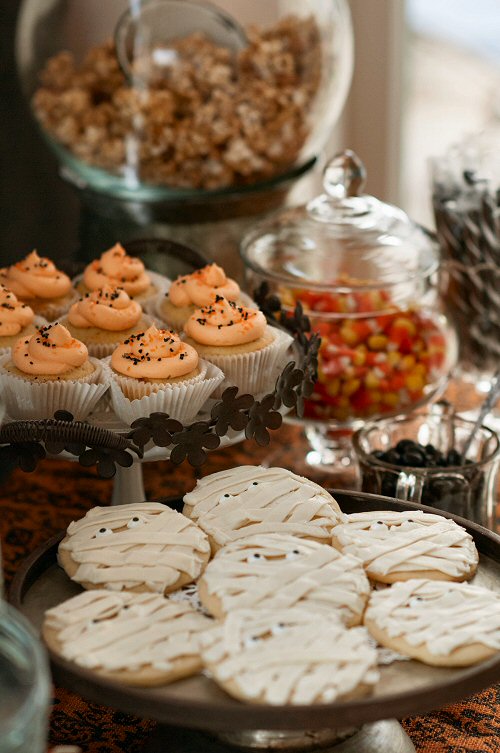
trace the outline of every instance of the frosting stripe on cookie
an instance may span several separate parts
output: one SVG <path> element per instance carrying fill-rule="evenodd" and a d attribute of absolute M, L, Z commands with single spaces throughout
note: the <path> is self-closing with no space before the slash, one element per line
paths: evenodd
<path fill-rule="evenodd" d="M 344 619 L 349 620 L 361 616 L 370 588 L 360 561 L 348 555 L 341 554 L 332 547 L 292 536 L 277 534 L 262 534 L 245 538 L 227 545 L 220 550 L 201 576 L 209 597 L 213 595 L 220 598 L 223 613 L 247 607 L 287 609 L 303 601 L 309 609 L 325 611 L 338 610 Z"/>
<path fill-rule="evenodd" d="M 362 628 L 347 629 L 334 619 L 329 619 L 324 615 L 311 614 L 305 609 L 295 608 L 283 614 L 280 610 L 243 610 L 232 612 L 222 625 L 206 632 L 202 637 L 202 656 L 216 680 L 229 692 L 245 699 L 279 705 L 330 702 L 355 690 L 358 686 L 374 684 L 378 677 L 376 669 L 376 652 L 368 643 L 366 631 Z"/>
<path fill-rule="evenodd" d="M 418 647 L 424 645 L 428 652 L 434 655 L 448 655 L 458 648 L 478 643 L 495 650 L 500 650 L 500 594 L 469 584 L 441 582 L 415 579 L 396 584 L 385 590 L 372 593 L 365 617 L 368 622 L 372 622 L 387 633 L 389 638 L 403 637 L 410 646 Z"/>
<path fill-rule="evenodd" d="M 46 612 L 46 627 L 56 632 L 62 657 L 88 668 L 100 668 L 107 671 L 136 670 L 147 667 L 169 671 L 174 659 L 199 654 L 199 637 L 211 624 L 210 620 L 199 614 L 185 603 L 174 602 L 154 594 L 134 594 L 127 592 L 116 594 L 99 591 L 85 592 Z"/>
<path fill-rule="evenodd" d="M 78 582 L 105 585 L 110 588 L 130 588 L 144 583 L 151 590 L 163 593 L 165 587 L 174 584 L 182 573 L 192 579 L 199 575 L 207 559 L 210 547 L 206 536 L 191 520 L 163 505 L 156 503 L 143 503 L 139 505 L 125 505 L 91 509 L 83 519 L 69 525 L 66 538 L 60 545 L 60 550 L 67 552 L 78 567 L 72 578 Z"/>
<path fill-rule="evenodd" d="M 438 515 L 424 513 L 420 511 L 399 513 L 387 511 L 366 512 L 346 516 L 344 523 L 336 527 L 333 532 L 334 539 L 345 553 L 349 553 L 360 558 L 369 572 L 374 574 L 387 575 L 397 572 L 439 571 L 451 577 L 460 577 L 474 571 L 478 561 L 477 551 L 472 538 L 468 532 L 453 521 Z"/>
<path fill-rule="evenodd" d="M 325 490 L 308 480 L 282 469 L 243 468 L 234 468 L 228 475 L 214 474 L 219 477 L 206 485 L 202 484 L 185 498 L 188 512 L 219 546 L 231 541 L 257 533 L 286 533 L 306 537 L 329 540 L 331 528 L 338 523 L 342 515 L 335 501 Z"/>

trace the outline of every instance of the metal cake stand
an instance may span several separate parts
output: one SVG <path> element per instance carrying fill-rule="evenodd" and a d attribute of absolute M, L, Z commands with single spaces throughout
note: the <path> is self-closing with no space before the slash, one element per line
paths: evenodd
<path fill-rule="evenodd" d="M 196 753 L 227 753 L 236 746 L 247 750 L 306 751 L 320 748 L 335 753 L 410 753 L 416 749 L 397 721 L 386 717 L 401 718 L 423 713 L 462 699 L 500 680 L 500 653 L 486 661 L 468 668 L 430 667 L 416 661 L 398 661 L 380 667 L 380 679 L 371 696 L 337 703 L 306 706 L 274 706 L 244 704 L 228 696 L 203 674 L 156 688 L 133 688 L 101 677 L 51 653 L 52 670 L 55 681 L 90 700 L 141 716 L 157 720 L 160 724 L 148 750 L 152 753 Z M 11 601 L 39 630 L 45 610 L 78 593 L 82 589 L 69 579 L 56 562 L 57 545 L 64 534 L 59 534 L 37 549 L 23 564 L 17 573 L 11 591 Z M 453 518 L 471 533 L 480 554 L 480 565 L 472 582 L 500 592 L 500 537 L 473 523 L 441 511 L 443 516 Z M 333 494 L 346 514 L 363 510 L 421 510 L 433 513 L 436 509 L 369 494 L 333 490 Z M 172 498 L 164 501 L 180 510 L 183 501 Z"/>

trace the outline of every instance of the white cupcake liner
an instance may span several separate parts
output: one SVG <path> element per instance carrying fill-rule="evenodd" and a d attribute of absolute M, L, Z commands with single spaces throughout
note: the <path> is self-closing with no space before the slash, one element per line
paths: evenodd
<path fill-rule="evenodd" d="M 112 370 L 112 375 L 114 380 L 118 385 L 125 396 L 130 400 L 139 400 L 146 396 L 153 394 L 161 390 L 165 389 L 165 384 L 158 382 L 149 382 L 136 379 L 118 373 L 111 368 L 111 363 L 108 359 L 106 363 Z M 202 381 L 206 374 L 206 364 L 200 364 L 198 373 L 189 379 L 181 383 L 187 386 L 195 384 Z M 174 382 L 171 386 L 179 383 Z"/>
<path fill-rule="evenodd" d="M 267 326 L 266 333 L 270 330 L 274 335 L 274 340 L 270 344 L 259 350 L 242 354 L 220 355 L 210 355 L 204 354 L 204 358 L 217 366 L 225 374 L 225 380 L 215 391 L 214 396 L 219 397 L 228 386 L 237 386 L 240 392 L 247 393 L 257 396 L 273 391 L 278 373 L 284 366 L 289 359 L 287 352 L 294 339 L 289 334 L 277 328 L 271 328 Z"/>
<path fill-rule="evenodd" d="M 44 318 L 40 316 L 35 315 L 33 322 L 34 326 L 37 327 L 46 326 L 49 322 Z M 11 347 L 0 347 L 0 357 L 11 353 Z M 20 333 L 18 337 L 23 337 Z"/>
<path fill-rule="evenodd" d="M 3 366 L 12 358 L 9 354 L 0 357 L 0 392 L 5 402 L 7 413 L 14 419 L 33 419 L 52 418 L 56 410 L 65 410 L 70 412 L 76 420 L 83 420 L 94 408 L 109 387 L 108 373 L 101 367 L 101 362 L 94 358 L 88 359 L 95 365 L 95 370 L 88 382 L 80 381 L 65 381 L 35 382 L 26 380 L 14 374 L 4 371 Z"/>
<path fill-rule="evenodd" d="M 94 343 L 84 342 L 88 350 L 89 356 L 99 359 L 103 359 L 111 355 L 116 348 L 121 344 L 126 337 L 124 337 L 118 332 L 119 336 L 115 342 L 111 343 Z M 153 319 L 144 313 L 141 317 L 145 325 L 145 329 L 150 327 L 153 323 Z"/>
<path fill-rule="evenodd" d="M 120 386 L 120 382 L 127 384 L 127 388 L 133 389 L 134 383 L 139 391 L 145 383 L 138 383 L 133 378 L 122 377 L 112 370 L 110 364 L 110 357 L 101 362 L 109 372 L 111 401 L 114 412 L 128 425 L 140 417 L 148 416 L 154 412 L 163 412 L 185 424 L 191 422 L 196 416 L 205 402 L 224 379 L 222 372 L 212 364 L 200 359 L 199 366 L 202 374 L 188 381 L 161 386 L 154 392 L 148 395 L 143 395 L 131 400 L 125 396 Z"/>
<path fill-rule="evenodd" d="M 158 292 L 144 300 L 138 300 L 144 312 L 150 314 L 149 308 L 158 295 L 164 295 L 170 286 L 171 282 L 168 278 L 158 273 L 148 269 L 145 270 L 150 278 L 152 284 L 157 288 Z M 75 288 L 83 279 L 83 272 L 73 278 L 72 283 Z M 79 298 L 82 294 L 77 290 Z"/>

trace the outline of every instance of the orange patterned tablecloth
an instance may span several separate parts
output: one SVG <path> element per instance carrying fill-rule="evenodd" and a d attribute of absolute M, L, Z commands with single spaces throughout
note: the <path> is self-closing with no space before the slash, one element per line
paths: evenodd
<path fill-rule="evenodd" d="M 32 475 L 17 471 L 0 487 L 0 528 L 7 585 L 22 559 L 37 546 L 67 526 L 71 520 L 81 517 L 89 507 L 99 504 L 106 504 L 111 498 L 112 482 L 99 479 L 94 471 L 82 468 L 78 464 L 60 460 L 45 460 Z M 500 689 L 495 686 L 461 703 L 421 717 L 404 720 L 404 726 L 414 743 L 418 753 L 500 753 Z M 62 688 L 56 688 L 51 722 L 50 741 L 52 745 L 77 744 L 86 753 L 142 753 L 155 726 L 153 721 L 137 719 L 116 710 L 90 703 Z M 274 434 L 269 450 L 246 442 L 226 450 L 211 453 L 202 475 L 238 464 L 259 463 L 271 453 L 275 455 L 273 462 L 294 467 L 294 460 L 305 450 L 300 431 L 293 427 L 286 426 Z M 146 496 L 150 498 L 183 493 L 194 486 L 196 477 L 193 469 L 186 464 L 176 469 L 167 462 L 144 465 Z"/>

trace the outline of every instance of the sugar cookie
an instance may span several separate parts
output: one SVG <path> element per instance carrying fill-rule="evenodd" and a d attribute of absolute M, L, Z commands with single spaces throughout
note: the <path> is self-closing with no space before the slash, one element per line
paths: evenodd
<path fill-rule="evenodd" d="M 372 635 L 382 645 L 431 665 L 457 667 L 471 665 L 486 659 L 500 650 L 500 594 L 469 584 L 416 579 L 398 583 L 386 589 L 372 592 L 363 621 Z"/>
<path fill-rule="evenodd" d="M 348 555 L 343 555 L 331 546 L 284 534 L 257 534 L 228 544 L 219 550 L 214 558 L 207 566 L 198 583 L 200 600 L 209 612 L 219 618 L 236 609 L 247 608 L 286 610 L 296 606 L 302 606 L 313 612 L 337 612 L 342 620 L 349 626 L 359 624 L 370 590 L 370 586 L 360 561 Z"/>
<path fill-rule="evenodd" d="M 209 536 L 214 551 L 233 540 L 259 533 L 284 533 L 315 540 L 321 543 L 330 543 L 331 530 L 343 517 L 338 504 L 329 493 L 320 486 L 307 479 L 282 468 L 265 468 L 258 466 L 242 466 L 212 474 L 199 480 L 194 490 L 184 496 L 185 506 L 183 512 L 196 522 Z"/>
<path fill-rule="evenodd" d="M 213 625 L 212 620 L 198 613 L 189 604 L 171 601 L 165 597 L 150 593 L 136 594 L 129 592 L 116 593 L 105 590 L 94 590 L 81 593 L 46 612 L 42 633 L 49 648 L 60 656 L 100 675 L 132 685 L 149 686 L 164 684 L 197 673 L 201 668 L 199 646 L 202 633 Z"/>
<path fill-rule="evenodd" d="M 367 632 L 361 627 L 346 629 L 336 618 L 311 612 L 305 608 L 293 608 L 289 610 L 237 610 L 230 613 L 222 623 L 204 633 L 201 638 L 203 661 L 217 683 L 232 696 L 244 701 L 276 705 L 329 703 L 339 699 L 347 699 L 367 694 L 378 679 L 376 650 L 370 645 Z"/>
<path fill-rule="evenodd" d="M 188 518 L 162 504 L 145 502 L 144 503 L 91 508 L 83 518 L 69 525 L 66 536 L 60 544 L 58 555 L 59 562 L 71 579 L 79 583 L 85 588 L 106 588 L 112 590 L 148 591 L 167 594 L 196 579 L 202 572 L 210 556 L 210 547 L 206 534 Z"/>
<path fill-rule="evenodd" d="M 372 511 L 347 515 L 344 522 L 333 530 L 333 546 L 362 560 L 368 575 L 372 580 L 388 583 L 417 578 L 452 581 L 469 580 L 475 573 L 478 563 L 478 555 L 473 539 L 467 531 L 453 521 L 442 516 L 418 511 L 399 512 L 385 511 Z"/>

